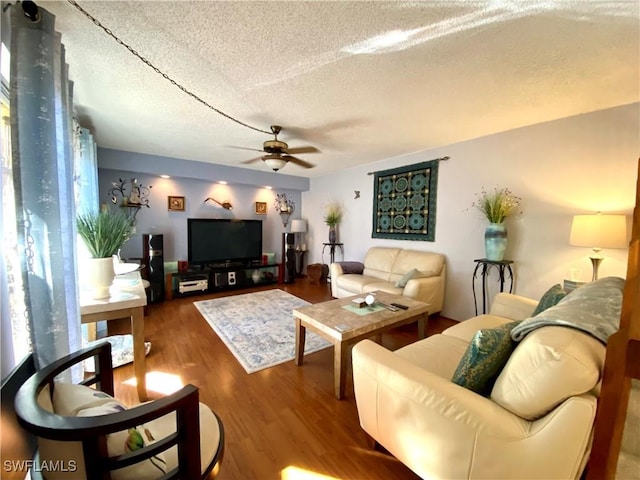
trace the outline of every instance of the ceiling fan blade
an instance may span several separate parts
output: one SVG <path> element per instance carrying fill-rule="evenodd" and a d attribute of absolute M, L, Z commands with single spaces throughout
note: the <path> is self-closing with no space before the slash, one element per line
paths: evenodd
<path fill-rule="evenodd" d="M 240 162 L 243 164 L 247 164 L 252 163 L 257 161 L 262 160 L 262 156 L 258 156 L 260 157 L 257 157 L 247 160 Z"/>
<path fill-rule="evenodd" d="M 288 155 L 283 155 L 282 158 L 304 168 L 313 168 L 316 166 L 298 158 Z"/>
<path fill-rule="evenodd" d="M 290 148 L 286 149 L 286 153 L 291 154 L 303 154 L 314 153 L 318 153 L 321 151 L 316 148 L 317 147 L 310 146 L 306 146 L 302 147 Z"/>
<path fill-rule="evenodd" d="M 265 150 L 259 149 L 255 149 L 255 148 L 236 146 L 228 145 L 225 147 L 236 149 L 246 150 L 253 151 L 262 152 Z"/>

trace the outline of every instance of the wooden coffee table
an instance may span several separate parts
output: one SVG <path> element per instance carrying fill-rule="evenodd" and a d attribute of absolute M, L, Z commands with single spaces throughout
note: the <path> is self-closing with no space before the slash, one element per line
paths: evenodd
<path fill-rule="evenodd" d="M 351 300 L 358 298 L 365 298 L 363 294 L 320 303 L 293 310 L 296 324 L 296 342 L 295 362 L 299 367 L 303 362 L 306 328 L 310 329 L 333 343 L 334 347 L 334 385 L 336 398 L 340 399 L 344 397 L 349 350 L 350 346 L 365 338 L 376 336 L 395 327 L 418 321 L 418 337 L 424 339 L 428 320 L 428 310 L 429 304 L 409 298 L 380 291 L 374 292 L 377 300 L 386 304 L 397 303 L 407 305 L 408 309 L 394 312 L 378 306 L 372 309 L 365 307 L 359 309 Z"/>

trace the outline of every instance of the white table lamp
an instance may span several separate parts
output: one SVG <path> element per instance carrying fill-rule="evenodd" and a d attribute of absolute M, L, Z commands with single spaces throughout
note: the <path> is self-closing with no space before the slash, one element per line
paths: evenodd
<path fill-rule="evenodd" d="M 307 225 L 306 220 L 299 219 L 295 219 L 291 221 L 291 233 L 305 233 L 307 230 Z"/>
<path fill-rule="evenodd" d="M 306 251 L 306 245 L 304 242 L 304 235 L 307 231 L 307 224 L 306 220 L 300 219 L 295 219 L 291 221 L 291 227 L 290 231 L 295 234 L 296 240 L 296 250 L 301 251 Z"/>
<path fill-rule="evenodd" d="M 569 244 L 573 246 L 586 247 L 591 247 L 594 253 L 590 257 L 593 268 L 593 272 L 592 281 L 597 280 L 598 276 L 598 268 L 604 257 L 599 253 L 602 248 L 624 248 L 628 247 L 627 234 L 627 225 L 626 216 L 621 214 L 604 214 L 598 213 L 587 215 L 574 215 L 572 223 Z"/>

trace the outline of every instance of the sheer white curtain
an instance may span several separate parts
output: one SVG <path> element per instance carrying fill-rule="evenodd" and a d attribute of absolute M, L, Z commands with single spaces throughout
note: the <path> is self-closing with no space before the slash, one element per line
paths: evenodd
<path fill-rule="evenodd" d="M 0 104 L 2 111 L 0 138 L 2 146 L 2 178 L 0 184 L 0 231 L 3 240 L 0 244 L 0 311 L 2 322 L 2 329 L 0 335 L 1 342 L 0 353 L 1 378 L 4 378 L 20 360 L 30 352 L 30 339 L 27 325 L 20 267 L 18 256 L 16 222 L 11 155 L 10 128 L 9 129 L 10 111 L 8 93 L 4 88 L 0 97 Z"/>
<path fill-rule="evenodd" d="M 23 286 L 26 317 L 31 343 L 37 366 L 41 367 L 80 347 L 81 341 L 75 254 L 76 250 L 74 180 L 77 176 L 74 164 L 72 111 L 72 84 L 68 79 L 68 68 L 64 59 L 64 49 L 60 36 L 54 29 L 55 17 L 40 7 L 38 21 L 32 21 L 23 14 L 20 4 L 15 4 L 7 10 L 11 16 L 11 70 L 10 89 L 12 164 L 11 172 L 15 196 L 16 246 Z M 5 331 L 5 313 L 3 308 L 3 338 Z M 3 226 L 11 222 L 10 218 L 3 218 Z M 5 263 L 9 256 L 8 252 L 2 252 Z"/>
<path fill-rule="evenodd" d="M 0 67 L 1 76 L 0 89 L 1 126 L 0 136 L 2 167 L 0 187 L 0 230 L 2 237 L 0 244 L 0 304 L 1 334 L 0 358 L 1 378 L 5 377 L 21 359 L 27 355 L 31 349 L 25 309 L 19 257 L 18 258 L 15 204 L 10 134 L 9 67 L 10 51 L 10 12 L 6 11 L 2 12 Z"/>
<path fill-rule="evenodd" d="M 96 144 L 90 131 L 80 125 L 76 119 L 74 119 L 74 182 L 75 204 L 79 214 L 97 213 L 99 208 L 98 191 L 98 176 Z"/>

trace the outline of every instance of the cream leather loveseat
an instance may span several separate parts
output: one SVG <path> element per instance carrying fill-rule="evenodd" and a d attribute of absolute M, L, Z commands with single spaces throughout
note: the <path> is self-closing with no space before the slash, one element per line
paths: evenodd
<path fill-rule="evenodd" d="M 568 326 L 540 326 L 524 336 L 510 355 L 487 397 L 454 383 L 451 379 L 476 332 L 530 317 L 538 301 L 501 292 L 496 296 L 489 314 L 478 316 L 393 352 L 369 340 L 357 343 L 352 350 L 354 389 L 360 423 L 365 432 L 422 478 L 437 479 L 488 478 L 497 479 L 575 479 L 580 477 L 588 458 L 605 351 L 605 345 L 592 335 Z M 622 292 L 615 287 L 603 302 L 619 302 L 606 307 L 617 308 L 618 323 Z M 558 305 L 545 311 L 551 318 L 564 302 L 565 311 L 575 307 L 566 296 Z M 583 304 L 588 313 L 599 301 L 586 298 Z M 515 328 L 529 324 L 533 320 L 526 320 Z"/>
<path fill-rule="evenodd" d="M 368 250 L 362 263 L 356 262 L 340 262 L 331 264 L 330 269 L 332 296 L 338 298 L 380 290 L 417 299 L 430 304 L 429 315 L 442 311 L 444 298 L 446 266 L 444 256 L 440 254 L 414 250 L 380 247 L 373 247 Z"/>

